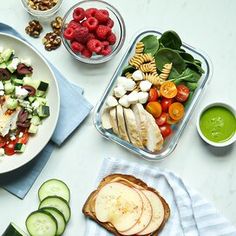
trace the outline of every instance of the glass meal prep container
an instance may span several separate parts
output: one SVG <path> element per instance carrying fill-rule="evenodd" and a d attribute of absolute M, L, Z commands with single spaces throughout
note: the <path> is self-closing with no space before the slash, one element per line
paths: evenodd
<path fill-rule="evenodd" d="M 208 57 L 202 52 L 187 44 L 183 42 L 182 48 L 188 53 L 189 53 L 196 59 L 200 60 L 202 64 L 202 67 L 205 72 L 201 77 L 198 82 L 198 86 L 193 95 L 189 104 L 185 108 L 185 114 L 181 121 L 176 124 L 172 125 L 172 134 L 165 139 L 164 142 L 163 147 L 160 151 L 154 152 L 136 147 L 132 144 L 122 139 L 113 133 L 112 129 L 108 130 L 104 129 L 102 125 L 102 115 L 103 111 L 106 106 L 106 100 L 109 95 L 112 95 L 113 90 L 116 85 L 117 79 L 122 73 L 123 68 L 128 65 L 130 58 L 134 55 L 136 43 L 146 36 L 151 34 L 157 36 L 158 38 L 162 35 L 160 32 L 153 30 L 146 30 L 148 31 L 143 31 L 136 36 L 130 46 L 126 52 L 117 68 L 104 93 L 101 98 L 98 102 L 95 108 L 94 115 L 94 124 L 96 128 L 100 133 L 104 137 L 124 147 L 132 152 L 137 154 L 148 160 L 161 160 L 163 159 L 173 152 L 184 129 L 190 119 L 191 115 L 199 100 L 211 77 L 212 73 L 211 63 Z"/>

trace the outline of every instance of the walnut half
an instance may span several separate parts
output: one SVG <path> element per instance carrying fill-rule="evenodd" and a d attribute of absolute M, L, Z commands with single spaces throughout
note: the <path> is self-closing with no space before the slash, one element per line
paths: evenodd
<path fill-rule="evenodd" d="M 41 32 L 42 32 L 43 28 L 41 24 L 40 25 L 39 21 L 35 20 L 33 20 L 29 22 L 27 27 L 25 28 L 25 32 L 32 37 L 37 38 L 39 37 Z"/>
<path fill-rule="evenodd" d="M 47 33 L 44 37 L 42 41 L 43 41 L 44 46 L 47 51 L 49 51 L 57 49 L 61 44 L 61 40 L 60 35 L 59 37 L 56 33 L 52 32 L 49 32 L 51 33 Z"/>

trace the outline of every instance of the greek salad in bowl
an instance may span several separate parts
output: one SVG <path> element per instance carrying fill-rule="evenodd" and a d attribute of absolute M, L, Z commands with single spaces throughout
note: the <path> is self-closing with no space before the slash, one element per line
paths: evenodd
<path fill-rule="evenodd" d="M 24 152 L 27 142 L 31 135 L 35 135 L 38 131 L 38 127 L 46 117 L 50 116 L 50 111 L 46 96 L 49 85 L 48 81 L 41 80 L 33 78 L 33 70 L 30 59 L 18 58 L 13 48 L 4 48 L 0 47 L 0 155 L 11 155 Z"/>

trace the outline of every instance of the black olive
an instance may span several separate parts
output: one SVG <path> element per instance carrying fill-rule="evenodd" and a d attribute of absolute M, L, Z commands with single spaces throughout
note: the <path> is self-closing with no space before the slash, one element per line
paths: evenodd
<path fill-rule="evenodd" d="M 0 80 L 9 80 L 11 76 L 11 73 L 6 69 L 0 68 Z"/>

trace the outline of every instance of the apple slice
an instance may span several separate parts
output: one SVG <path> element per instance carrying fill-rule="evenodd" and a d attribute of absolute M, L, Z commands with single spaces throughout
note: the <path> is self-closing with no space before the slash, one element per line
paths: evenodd
<path fill-rule="evenodd" d="M 129 230 L 120 232 L 123 235 L 135 235 L 140 232 L 144 230 L 149 224 L 152 218 L 153 212 L 152 213 L 152 208 L 151 204 L 149 200 L 143 192 L 136 189 L 139 193 L 142 199 L 143 203 L 143 211 L 141 216 L 137 223 L 130 229 Z"/>
<path fill-rule="evenodd" d="M 109 222 L 113 224 L 117 231 L 125 231 L 129 229 L 135 225 L 138 221 L 142 214 L 143 208 L 143 202 L 141 197 L 139 193 L 134 189 L 123 184 L 114 182 L 115 183 L 110 183 L 101 188 L 98 193 L 95 202 L 95 211 L 97 219 L 101 222 Z"/>
<path fill-rule="evenodd" d="M 137 234 L 138 235 L 146 235 L 154 232 L 159 228 L 162 223 L 164 219 L 164 214 L 165 214 L 163 205 L 158 195 L 151 191 L 147 190 L 141 190 L 146 196 L 149 200 L 151 204 L 153 211 L 152 218 L 148 226 L 142 231 Z"/>

